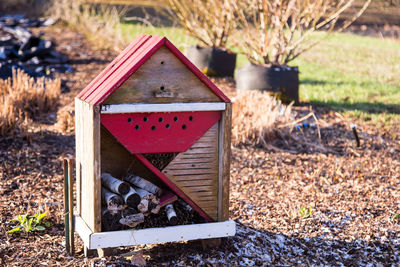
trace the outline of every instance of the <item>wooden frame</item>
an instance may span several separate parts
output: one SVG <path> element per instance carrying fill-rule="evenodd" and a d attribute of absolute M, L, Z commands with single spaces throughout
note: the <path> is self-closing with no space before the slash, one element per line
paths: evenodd
<path fill-rule="evenodd" d="M 223 222 L 219 222 L 198 224 L 164 227 L 143 229 L 139 230 L 129 230 L 94 233 L 79 216 L 75 216 L 75 229 L 81 237 L 87 249 L 94 249 L 127 246 L 162 243 L 171 242 L 191 240 L 216 238 L 232 236 L 236 234 L 236 228 L 234 220 L 228 220 Z"/>
<path fill-rule="evenodd" d="M 77 191 L 77 204 L 78 212 L 88 225 L 93 232 L 101 232 L 101 197 L 100 142 L 100 107 L 89 104 L 76 98 L 75 101 L 76 149 L 76 169 Z"/>
<path fill-rule="evenodd" d="M 222 102 L 217 102 L 215 103 L 181 103 L 159 104 L 145 104 L 141 103 L 131 104 L 124 104 L 102 105 L 101 108 L 101 113 L 104 114 L 129 113 L 159 112 L 175 112 L 198 111 L 212 111 L 225 110 L 226 104 Z"/>

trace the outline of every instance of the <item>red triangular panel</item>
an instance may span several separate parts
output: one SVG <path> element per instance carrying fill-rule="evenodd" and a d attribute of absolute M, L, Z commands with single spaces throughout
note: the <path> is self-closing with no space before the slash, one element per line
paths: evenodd
<path fill-rule="evenodd" d="M 183 152 L 187 150 L 216 123 L 221 119 L 221 111 L 201 111 L 199 112 L 172 112 L 166 113 L 162 112 L 152 113 L 133 113 L 111 114 L 101 114 L 101 123 L 125 148 L 133 154 L 152 153 Z"/>

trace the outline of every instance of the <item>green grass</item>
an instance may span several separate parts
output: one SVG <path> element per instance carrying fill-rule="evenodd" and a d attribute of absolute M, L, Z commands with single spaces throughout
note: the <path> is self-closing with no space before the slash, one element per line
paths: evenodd
<path fill-rule="evenodd" d="M 319 44 L 288 65 L 298 66 L 300 71 L 300 100 L 315 105 L 328 106 L 336 110 L 342 111 L 346 114 L 366 120 L 381 121 L 400 119 L 400 42 L 395 40 L 372 38 L 343 33 L 335 33 L 326 38 Z M 196 43 L 195 39 L 188 37 L 182 29 L 176 28 L 169 28 L 145 27 L 135 24 L 123 24 L 123 29 L 129 39 L 142 32 L 167 36 L 179 49 L 183 50 L 188 46 Z M 241 67 L 248 62 L 243 55 L 238 55 L 237 66 Z M 311 38 L 320 38 L 325 33 L 314 33 Z"/>

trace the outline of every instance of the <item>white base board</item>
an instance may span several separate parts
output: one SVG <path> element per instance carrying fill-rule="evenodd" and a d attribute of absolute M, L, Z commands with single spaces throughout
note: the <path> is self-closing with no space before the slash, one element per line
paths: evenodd
<path fill-rule="evenodd" d="M 75 216 L 75 228 L 82 239 L 85 245 L 89 249 L 106 248 L 123 246 L 127 246 L 151 244 L 181 241 L 225 237 L 234 236 L 236 232 L 235 222 L 231 220 L 220 222 L 197 224 L 173 226 L 168 227 L 152 228 L 136 230 L 128 230 L 93 233 L 80 216 Z"/>

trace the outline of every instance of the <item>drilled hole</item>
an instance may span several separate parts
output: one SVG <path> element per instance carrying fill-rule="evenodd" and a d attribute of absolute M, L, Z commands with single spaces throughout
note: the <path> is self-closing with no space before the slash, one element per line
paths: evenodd
<path fill-rule="evenodd" d="M 140 128 L 139 124 L 138 126 L 137 124 L 135 127 L 136 130 L 139 130 Z"/>
<path fill-rule="evenodd" d="M 163 65 L 164 63 L 164 61 L 161 61 L 160 64 Z"/>
<path fill-rule="evenodd" d="M 184 130 L 188 127 L 186 125 L 182 125 L 182 129 Z"/>
<path fill-rule="evenodd" d="M 156 126 L 152 126 L 151 128 L 153 131 L 156 130 Z"/>
<path fill-rule="evenodd" d="M 146 122 L 148 121 L 148 117 L 144 117 L 143 119 L 145 123 Z"/>
<path fill-rule="evenodd" d="M 165 86 L 161 86 L 160 89 L 162 91 L 164 91 L 165 88 L 163 87 Z"/>
<path fill-rule="evenodd" d="M 158 120 L 159 122 L 163 122 L 163 118 L 161 116 Z"/>
<path fill-rule="evenodd" d="M 189 119 L 191 121 L 193 121 L 193 116 L 190 116 Z"/>
<path fill-rule="evenodd" d="M 166 124 L 166 128 L 169 129 L 170 127 L 170 125 L 168 124 Z"/>
<path fill-rule="evenodd" d="M 132 122 L 132 118 L 128 118 L 128 123 L 131 123 Z"/>
<path fill-rule="evenodd" d="M 174 121 L 177 122 L 178 121 L 178 117 L 174 117 Z"/>

